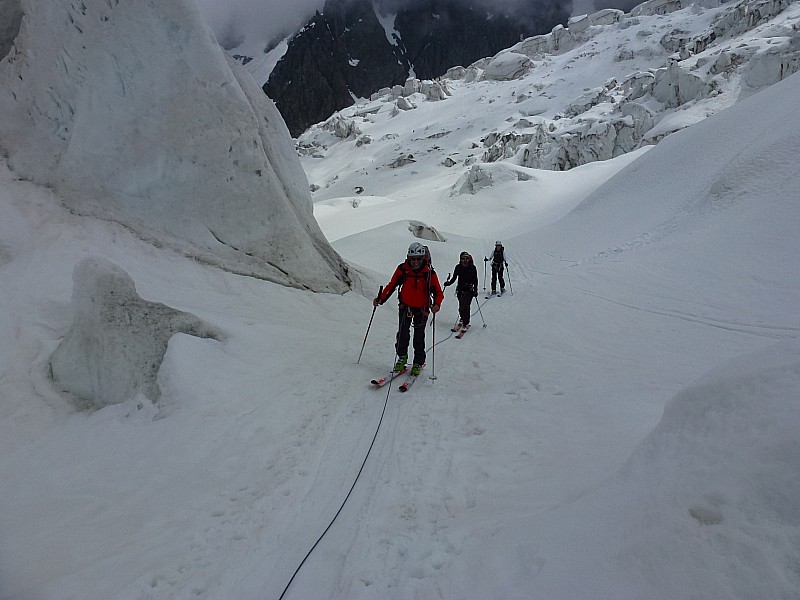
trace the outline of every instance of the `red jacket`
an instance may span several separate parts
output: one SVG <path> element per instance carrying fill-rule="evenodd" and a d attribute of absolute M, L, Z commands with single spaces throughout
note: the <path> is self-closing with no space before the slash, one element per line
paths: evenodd
<path fill-rule="evenodd" d="M 406 261 L 397 267 L 391 279 L 379 297 L 379 303 L 383 304 L 389 299 L 396 288 L 400 286 L 398 294 L 400 303 L 410 307 L 428 309 L 433 303 L 441 306 L 444 297 L 437 274 L 426 264 L 419 271 L 414 271 Z"/>

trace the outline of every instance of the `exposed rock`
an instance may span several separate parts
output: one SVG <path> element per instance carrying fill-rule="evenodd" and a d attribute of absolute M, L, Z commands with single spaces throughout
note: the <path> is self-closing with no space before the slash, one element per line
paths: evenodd
<path fill-rule="evenodd" d="M 522 134 L 512 131 L 499 135 L 494 133 L 487 136 L 484 140 L 484 144 L 487 148 L 482 157 L 483 162 L 491 163 L 495 161 L 512 157 L 520 146 L 530 143 L 533 138 L 533 134 L 527 133 Z"/>
<path fill-rule="evenodd" d="M 406 154 L 400 156 L 390 163 L 388 167 L 394 168 L 398 168 L 416 162 L 416 161 L 412 154 Z"/>
<path fill-rule="evenodd" d="M 386 2 L 353 2 L 346 0 L 327 0 L 323 8 L 289 43 L 287 51 L 272 72 L 264 90 L 276 103 L 292 134 L 297 136 L 312 124 L 323 121 L 334 112 L 352 104 L 353 95 L 367 98 L 376 90 L 405 82 L 411 72 L 422 80 L 433 80 L 447 72 L 453 65 L 468 64 L 507 48 L 522 38 L 552 30 L 553 25 L 566 23 L 570 7 L 557 0 L 541 0 L 528 6 L 520 3 L 516 14 L 510 14 L 505 6 L 478 0 L 439 0 L 434 7 L 428 2 L 409 3 L 400 10 Z M 394 21 L 395 41 L 391 44 L 375 10 L 396 13 Z"/>

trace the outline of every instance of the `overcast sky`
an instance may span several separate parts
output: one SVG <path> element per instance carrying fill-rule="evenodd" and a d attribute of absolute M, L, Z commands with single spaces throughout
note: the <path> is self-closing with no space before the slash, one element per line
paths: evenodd
<path fill-rule="evenodd" d="M 238 47 L 247 41 L 248 51 L 254 51 L 252 44 L 256 41 L 260 44 L 269 40 L 275 41 L 298 30 L 315 12 L 323 7 L 325 0 L 195 0 L 206 16 L 220 43 L 227 48 Z M 486 0 L 496 6 L 503 1 L 514 3 L 521 2 L 535 2 L 535 0 Z M 576 0 L 576 9 L 591 2 L 591 0 Z M 409 3 L 414 0 L 384 0 L 382 2 Z M 581 13 L 590 11 L 582 10 Z"/>

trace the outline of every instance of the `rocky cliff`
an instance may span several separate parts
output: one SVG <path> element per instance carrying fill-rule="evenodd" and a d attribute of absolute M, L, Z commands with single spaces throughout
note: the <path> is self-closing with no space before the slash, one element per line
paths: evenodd
<path fill-rule="evenodd" d="M 424 0 L 402 3 L 401 7 L 358 0 L 328 0 L 322 10 L 291 41 L 286 53 L 276 66 L 263 90 L 274 100 L 293 136 L 297 136 L 312 124 L 325 120 L 334 112 L 352 104 L 354 97 L 367 97 L 377 89 L 404 83 L 407 78 L 434 79 L 456 65 L 466 65 L 510 46 L 527 37 L 550 31 L 555 25 L 567 23 L 572 4 L 549 0 L 513 8 L 514 4 L 488 4 L 481 0 Z"/>

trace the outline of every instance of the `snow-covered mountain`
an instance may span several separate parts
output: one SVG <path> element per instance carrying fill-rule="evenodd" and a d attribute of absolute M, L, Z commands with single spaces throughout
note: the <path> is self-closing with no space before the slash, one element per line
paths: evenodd
<path fill-rule="evenodd" d="M 557 0 L 488 2 L 484 0 L 380 1 L 327 0 L 322 10 L 288 41 L 288 46 L 264 85 L 265 92 L 276 104 L 293 135 L 298 135 L 314 123 L 324 120 L 337 110 L 351 105 L 354 98 L 366 96 L 378 88 L 404 83 L 409 76 L 431 79 L 442 75 L 453 65 L 470 63 L 507 47 L 522 39 L 551 30 L 555 25 L 566 23 L 572 4 Z"/>
<path fill-rule="evenodd" d="M 556 27 L 551 33 L 530 38 L 505 51 L 464 68 L 453 68 L 440 81 L 408 80 L 405 85 L 380 90 L 299 136 L 299 149 L 317 201 L 350 194 L 355 190 L 376 194 L 370 180 L 377 169 L 396 169 L 398 188 L 404 187 L 407 176 L 419 181 L 446 169 L 452 173 L 453 193 L 472 192 L 498 178 L 526 178 L 526 168 L 565 170 L 596 160 L 606 160 L 657 143 L 666 136 L 733 105 L 737 101 L 800 70 L 800 4 L 786 1 L 746 0 L 708 6 L 676 0 L 650 0 L 628 14 L 610 9 L 570 19 L 569 28 Z M 329 169 L 325 157 L 346 154 L 348 158 Z M 413 127 L 414 140 L 400 138 L 395 131 Z M 477 107 L 487 117 L 476 124 L 473 115 Z"/>
<path fill-rule="evenodd" d="M 339 295 L 242 275 L 235 255 L 204 261 L 160 221 L 176 218 L 169 204 L 139 204 L 147 229 L 133 227 L 116 205 L 113 218 L 83 210 L 69 188 L 37 182 L 47 166 L 57 180 L 80 155 L 83 181 L 99 206 L 119 201 L 105 174 L 126 174 L 133 185 L 178 188 L 146 151 L 162 157 L 166 138 L 213 159 L 218 138 L 232 135 L 224 113 L 243 104 L 215 105 L 214 85 L 232 89 L 245 77 L 206 67 L 188 70 L 204 94 L 207 134 L 168 125 L 187 100 L 126 103 L 118 90 L 162 81 L 165 55 L 131 42 L 134 32 L 168 30 L 161 39 L 202 50 L 198 59 L 220 56 L 198 41 L 190 3 L 94 3 L 64 5 L 22 2 L 27 21 L 45 15 L 51 34 L 2 59 L 0 70 L 39 84 L 39 91 L 4 79 L 30 116 L 2 101 L 0 144 L 11 150 L 0 171 L 0 600 L 250 600 L 260 599 L 403 600 L 411 598 L 594 600 L 794 599 L 800 586 L 800 414 L 797 410 L 800 381 L 800 215 L 796 179 L 800 149 L 800 73 L 775 78 L 770 46 L 791 61 L 798 27 L 794 3 L 734 42 L 728 85 L 676 107 L 657 101 L 653 87 L 639 100 L 654 116 L 653 130 L 669 121 L 692 124 L 626 153 L 559 171 L 521 165 L 524 150 L 488 163 L 497 135 L 539 116 L 555 153 L 562 121 L 580 124 L 563 110 L 598 82 L 625 78 L 615 68 L 665 69 L 640 57 L 616 62 L 611 47 L 645 55 L 643 41 L 681 28 L 693 33 L 724 14 L 721 8 L 694 7 L 594 26 L 588 45 L 526 59 L 549 64 L 540 91 L 532 79 L 485 78 L 521 63 L 509 51 L 473 69 L 476 81 L 453 77 L 437 88 L 421 82 L 385 93 L 300 139 L 307 180 L 284 130 L 241 130 L 281 172 L 286 194 L 316 184 L 314 212 L 322 233 L 346 263 L 358 289 Z M 411 392 L 369 388 L 368 380 L 393 365 L 397 313 L 391 303 L 374 310 L 370 299 L 421 234 L 443 279 L 465 249 L 474 256 L 485 288 L 481 257 L 501 238 L 509 255 L 507 295 L 475 303 L 472 330 L 460 341 L 449 335 L 457 305 L 449 287 L 441 312 L 427 329 L 430 364 Z M 204 161 L 190 173 L 215 191 L 226 209 L 189 205 L 182 214 L 191 221 L 236 218 L 240 210 L 231 164 Z M 103 137 L 117 109 L 98 91 L 109 87 L 131 112 L 139 153 Z M 271 220 L 268 238 L 278 246 L 295 238 L 296 220 L 281 212 Z M 620 94 L 587 109 L 584 118 L 613 122 Z M 298 262 L 319 265 L 319 245 L 301 239 Z M 83 52 L 124 65 L 116 82 Z M 65 114 L 49 133 L 45 125 L 57 99 Z M 75 28 L 95 32 L 85 50 L 72 40 Z M 255 120 L 273 113 L 252 101 Z M 560 29 L 539 41 L 545 45 L 568 34 Z"/>

